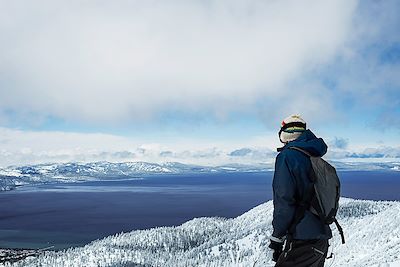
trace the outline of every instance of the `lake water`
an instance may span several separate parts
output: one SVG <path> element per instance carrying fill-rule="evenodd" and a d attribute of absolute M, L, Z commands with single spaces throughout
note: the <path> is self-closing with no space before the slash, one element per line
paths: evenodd
<path fill-rule="evenodd" d="M 52 246 L 58 249 L 74 246 L 81 246 L 93 240 L 112 234 L 150 227 L 179 225 L 193 218 L 206 216 L 235 217 L 272 198 L 271 184 L 273 172 L 257 173 L 194 174 L 188 175 L 164 175 L 148 176 L 141 179 L 132 179 L 109 181 L 84 182 L 76 184 L 52 184 L 36 186 L 25 186 L 13 191 L 0 193 L 0 248 L 38 248 Z M 340 172 L 342 184 L 342 195 L 347 197 L 378 200 L 400 200 L 400 172 Z"/>

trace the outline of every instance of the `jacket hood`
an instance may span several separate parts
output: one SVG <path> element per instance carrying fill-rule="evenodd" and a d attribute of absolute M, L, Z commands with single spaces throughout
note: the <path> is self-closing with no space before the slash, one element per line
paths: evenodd
<path fill-rule="evenodd" d="M 310 130 L 306 130 L 295 140 L 290 142 L 284 146 L 284 150 L 285 148 L 294 147 L 298 147 L 308 152 L 313 156 L 321 157 L 326 154 L 327 150 L 327 146 L 323 139 L 321 138 L 317 138 Z"/>

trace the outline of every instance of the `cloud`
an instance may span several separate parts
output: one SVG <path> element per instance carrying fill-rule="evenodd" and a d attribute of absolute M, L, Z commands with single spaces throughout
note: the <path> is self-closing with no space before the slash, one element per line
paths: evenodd
<path fill-rule="evenodd" d="M 348 114 L 356 114 L 370 126 L 376 128 L 377 124 L 382 129 L 396 128 L 400 126 L 396 117 L 399 113 L 400 97 L 399 93 L 400 83 L 400 63 L 399 59 L 400 39 L 398 32 L 398 25 L 400 24 L 399 7 L 398 1 L 393 0 L 385 1 L 360 1 L 357 10 L 354 14 L 351 32 L 352 34 L 341 49 L 343 49 L 334 60 L 321 69 L 321 75 L 325 83 L 336 92 L 336 108 L 343 110 L 343 120 L 350 123 Z M 392 120 L 394 123 L 385 123 Z"/>
<path fill-rule="evenodd" d="M 0 156 L 1 166 L 14 165 L 21 165 L 37 163 L 77 161 L 89 161 L 118 160 L 120 161 L 136 159 L 135 151 L 141 144 L 124 137 L 106 134 L 91 133 L 91 134 L 63 132 L 26 131 L 4 128 L 0 128 Z"/>
<path fill-rule="evenodd" d="M 249 162 L 264 162 L 266 161 L 271 162 L 271 159 L 275 159 L 277 152 L 273 151 L 271 148 L 261 147 L 257 147 L 253 148 L 244 148 L 236 149 L 227 154 L 231 159 L 235 159 L 246 160 Z"/>
<path fill-rule="evenodd" d="M 265 140 L 257 138 L 248 141 L 253 145 L 249 154 L 240 156 L 233 156 L 232 151 L 239 150 L 236 143 L 228 143 L 202 142 L 190 140 L 182 140 L 160 143 L 150 143 L 122 136 L 108 134 L 41 131 L 26 131 L 0 127 L 0 168 L 12 165 L 25 165 L 45 163 L 76 162 L 87 162 L 104 161 L 115 162 L 142 161 L 158 163 L 165 162 L 177 162 L 204 165 L 216 165 L 230 163 L 250 163 L 270 162 L 275 155 L 269 148 L 265 147 Z"/>
<path fill-rule="evenodd" d="M 110 157 L 114 159 L 117 158 L 119 158 L 125 160 L 129 159 L 134 160 L 136 158 L 136 154 L 130 151 L 119 151 L 111 153 L 110 152 Z M 107 153 L 104 154 L 107 156 Z"/>
<path fill-rule="evenodd" d="M 211 147 L 213 148 L 207 148 L 200 150 L 194 151 L 190 151 L 189 153 L 191 157 L 198 158 L 210 159 L 215 158 L 224 153 L 219 149 L 215 147 Z M 186 151 L 183 153 L 185 154 L 188 152 Z"/>
<path fill-rule="evenodd" d="M 346 157 L 353 158 L 400 158 L 400 147 L 379 147 L 377 148 L 367 148 L 360 152 L 356 153 L 349 153 Z"/>
<path fill-rule="evenodd" d="M 396 146 L 379 146 L 375 147 L 370 147 L 354 149 L 348 149 L 350 148 L 342 149 L 336 149 L 338 148 L 329 149 L 326 158 L 336 160 L 344 160 L 361 161 L 366 160 L 375 161 L 379 162 L 379 160 L 389 160 L 399 162 L 400 156 L 400 147 Z"/>
<path fill-rule="evenodd" d="M 394 98 L 389 104 L 390 107 L 386 110 L 378 113 L 376 119 L 371 122 L 371 126 L 378 130 L 385 131 L 389 129 L 395 128 L 396 129 L 400 129 L 400 109 L 398 108 L 400 105 L 400 99 L 396 98 Z M 394 103 L 397 106 L 393 106 Z"/>
<path fill-rule="evenodd" d="M 161 151 L 160 154 L 161 157 L 172 157 L 173 156 L 173 152 L 171 151 Z"/>
<path fill-rule="evenodd" d="M 335 110 L 329 90 L 316 81 L 311 84 L 297 81 L 302 77 L 335 58 L 349 37 L 353 18 L 357 5 L 356 0 L 316 1 L 306 5 L 299 1 L 229 1 L 173 1 L 58 1 L 42 0 L 38 1 L 0 1 L 0 8 L 0 70 L 0 105 L 3 112 L 9 110 L 29 118 L 31 113 L 60 118 L 69 121 L 112 124 L 134 119 L 147 119 L 169 110 L 193 113 L 211 111 L 216 117 L 223 118 L 232 110 L 256 109 L 268 117 L 282 117 L 292 110 L 277 104 L 286 99 L 291 102 L 290 109 L 317 118 L 321 108 Z M 253 105 L 262 98 L 261 105 Z"/>
<path fill-rule="evenodd" d="M 330 147 L 341 149 L 346 149 L 348 146 L 348 139 L 337 137 L 335 137 L 333 141 L 330 142 Z"/>
<path fill-rule="evenodd" d="M 268 103 L 265 108 L 266 120 L 272 115 L 267 111 L 273 109 L 274 118 L 278 118 L 274 113 L 282 114 L 281 103 L 290 103 L 290 107 L 286 104 L 287 114 L 301 112 L 314 123 L 331 121 L 340 127 L 344 125 L 360 125 L 384 131 L 393 129 L 400 129 L 399 117 L 400 95 L 400 59 L 400 38 L 398 28 L 400 24 L 399 7 L 398 1 L 394 0 L 382 1 L 368 0 L 359 2 L 356 9 L 352 15 L 352 22 L 349 26 L 349 33 L 335 56 L 316 67 L 312 64 L 311 71 L 306 71 L 286 85 L 293 88 L 293 94 L 287 94 L 286 97 L 275 99 L 275 104 Z"/>
<path fill-rule="evenodd" d="M 263 141 L 257 138 L 251 140 L 245 146 L 235 143 L 225 144 L 191 142 L 183 143 L 153 143 L 139 142 L 126 137 L 105 134 L 33 131 L 24 131 L 4 128 L 0 128 L 0 168 L 12 165 L 25 165 L 45 163 L 76 162 L 94 162 L 98 161 L 121 162 L 143 161 L 156 163 L 169 162 L 177 162 L 210 166 L 234 163 L 245 164 L 268 164 L 272 165 L 277 154 L 272 143 L 268 145 Z M 360 149 L 344 148 L 337 148 L 329 149 L 327 159 L 342 160 L 350 159 L 355 160 L 370 158 L 374 159 L 400 159 L 400 147 L 392 146 L 381 146 Z"/>
<path fill-rule="evenodd" d="M 229 153 L 229 156 L 238 156 L 242 157 L 240 156 L 245 156 L 252 152 L 252 150 L 248 148 L 240 148 L 242 149 L 235 150 Z"/>

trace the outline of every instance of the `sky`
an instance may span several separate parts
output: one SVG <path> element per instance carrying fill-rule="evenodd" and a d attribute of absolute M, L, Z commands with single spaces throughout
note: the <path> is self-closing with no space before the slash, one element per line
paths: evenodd
<path fill-rule="evenodd" d="M 344 159 L 400 160 L 400 2 L 395 0 L 276 1 L 272 0 L 215 0 L 87 1 L 29 0 L 13 1 L 0 0 L 0 166 L 77 161 L 147 161 L 156 162 L 177 161 L 187 163 L 214 165 L 230 163 L 259 163 L 272 161 L 280 144 L 277 133 L 284 118 L 292 114 L 300 114 L 314 133 L 329 144 L 328 158 Z"/>

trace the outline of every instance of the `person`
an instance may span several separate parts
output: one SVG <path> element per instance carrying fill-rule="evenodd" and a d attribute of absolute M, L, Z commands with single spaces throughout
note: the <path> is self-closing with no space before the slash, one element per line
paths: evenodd
<path fill-rule="evenodd" d="M 322 157 L 327 151 L 327 146 L 322 138 L 318 138 L 308 129 L 306 129 L 306 122 L 298 115 L 292 115 L 283 120 L 279 134 L 279 139 L 285 145 L 277 151 L 281 153 L 276 156 L 275 169 L 272 186 L 273 186 L 273 203 L 274 207 L 272 224 L 273 230 L 269 246 L 273 251 L 273 259 L 279 267 L 289 266 L 302 267 L 324 266 L 329 246 L 328 240 L 333 236 L 330 227 L 320 221 L 318 217 L 314 215 L 307 209 L 301 219 L 296 225 L 292 225 L 296 214 L 296 210 L 298 210 L 306 193 L 312 182 L 309 178 L 309 174 L 311 170 L 311 162 L 307 155 L 295 149 L 288 149 L 291 147 L 297 147 L 306 151 L 313 156 Z"/>

